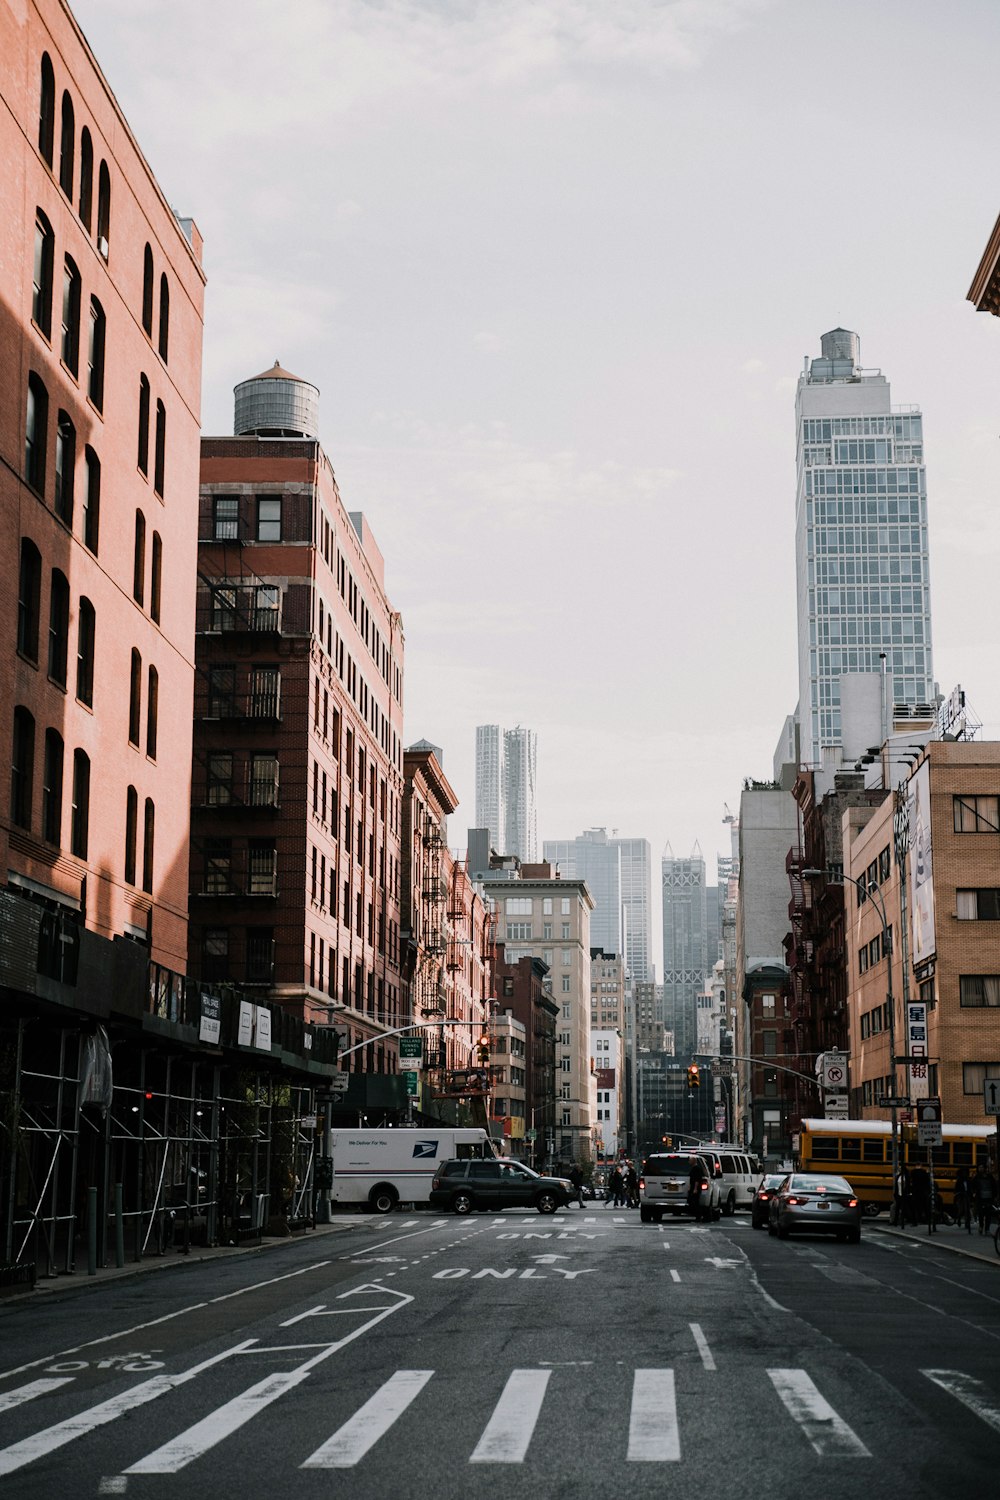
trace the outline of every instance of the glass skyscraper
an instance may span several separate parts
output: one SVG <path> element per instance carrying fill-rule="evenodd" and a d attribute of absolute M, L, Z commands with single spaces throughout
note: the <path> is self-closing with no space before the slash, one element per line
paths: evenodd
<path fill-rule="evenodd" d="M 842 745 L 840 677 L 853 673 L 881 673 L 884 652 L 886 684 L 884 710 L 887 728 L 894 704 L 931 705 L 934 701 L 930 616 L 927 507 L 921 412 L 916 406 L 891 407 L 889 383 L 880 371 L 860 367 L 858 334 L 839 327 L 821 336 L 821 358 L 806 361 L 796 397 L 797 449 L 796 550 L 798 609 L 800 761 L 809 767 L 820 763 L 823 747 Z"/>
<path fill-rule="evenodd" d="M 522 861 L 531 862 L 537 860 L 537 809 L 536 804 L 537 736 L 536 731 L 519 726 L 506 730 L 498 725 L 481 725 L 476 728 L 476 827 L 489 829 L 491 847 L 499 853 L 517 855 Z"/>
<path fill-rule="evenodd" d="M 709 967 L 707 949 L 707 891 L 705 862 L 697 843 L 689 859 L 675 858 L 668 843 L 661 862 L 663 933 L 663 986 L 664 1020 L 674 1039 L 674 1056 L 691 1057 L 697 1045 L 697 996 L 703 989 Z"/>

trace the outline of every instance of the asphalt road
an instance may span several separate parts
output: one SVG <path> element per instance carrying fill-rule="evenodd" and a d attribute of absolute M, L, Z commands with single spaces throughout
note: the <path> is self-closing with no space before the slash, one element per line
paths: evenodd
<path fill-rule="evenodd" d="M 855 1497 L 867 1486 L 883 1500 L 986 1491 L 1000 1456 L 1000 1269 L 870 1228 L 857 1248 L 818 1239 L 773 1240 L 740 1217 L 707 1227 L 680 1220 L 643 1226 L 637 1213 L 587 1205 L 547 1218 L 525 1211 L 463 1219 L 401 1214 L 343 1222 L 330 1231 L 249 1255 L 0 1304 L 0 1495 L 7 1497 L 228 1497 L 350 1495 L 352 1500 L 660 1496 L 728 1497 L 747 1488 L 780 1497 Z"/>

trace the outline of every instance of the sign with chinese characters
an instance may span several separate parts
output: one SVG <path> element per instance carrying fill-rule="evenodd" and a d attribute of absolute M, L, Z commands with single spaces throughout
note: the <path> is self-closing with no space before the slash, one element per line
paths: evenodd
<path fill-rule="evenodd" d="M 906 1008 L 906 1034 L 907 1038 L 906 1055 L 912 1059 L 926 1057 L 928 1052 L 927 1037 L 927 1005 L 922 1002 L 909 1002 Z M 927 1099 L 929 1092 L 928 1066 L 925 1062 L 911 1061 L 909 1068 L 909 1095 L 912 1100 Z"/>
<path fill-rule="evenodd" d="M 925 760 L 910 779 L 909 817 L 910 839 L 909 862 L 909 879 L 912 915 L 912 962 L 916 966 L 925 962 L 936 953 L 934 889 L 932 871 L 931 821 L 929 763 Z"/>

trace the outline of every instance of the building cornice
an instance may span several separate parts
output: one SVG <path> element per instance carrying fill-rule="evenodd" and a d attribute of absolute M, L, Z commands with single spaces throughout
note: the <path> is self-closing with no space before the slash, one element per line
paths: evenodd
<path fill-rule="evenodd" d="M 967 294 L 967 300 L 973 303 L 977 311 L 990 313 L 995 316 L 1000 316 L 1000 218 L 998 218 Z"/>

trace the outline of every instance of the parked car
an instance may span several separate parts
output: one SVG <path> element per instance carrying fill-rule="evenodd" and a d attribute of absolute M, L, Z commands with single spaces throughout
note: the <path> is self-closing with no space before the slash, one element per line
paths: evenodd
<path fill-rule="evenodd" d="M 861 1204 L 850 1185 L 844 1178 L 833 1174 L 791 1173 L 782 1181 L 769 1201 L 769 1233 L 784 1239 L 794 1230 L 833 1233 L 840 1239 L 858 1244 L 861 1237 Z"/>
<path fill-rule="evenodd" d="M 660 1222 L 666 1212 L 675 1215 L 692 1215 L 700 1221 L 716 1220 L 721 1217 L 719 1185 L 711 1166 L 700 1154 L 676 1152 L 653 1153 L 645 1159 L 639 1179 L 640 1217 L 643 1223 Z M 692 1162 L 697 1163 L 697 1175 L 692 1179 Z M 694 1205 L 689 1199 L 694 1184 Z"/>
<path fill-rule="evenodd" d="M 433 1178 L 428 1201 L 432 1208 L 465 1215 L 473 1211 L 500 1211 L 509 1207 L 535 1207 L 540 1213 L 549 1214 L 577 1200 L 576 1189 L 568 1179 L 542 1176 L 523 1163 L 501 1160 L 453 1159 L 440 1164 Z"/>
<path fill-rule="evenodd" d="M 767 1227 L 769 1219 L 769 1207 L 772 1196 L 784 1181 L 788 1173 L 773 1173 L 767 1175 L 760 1181 L 751 1204 L 751 1221 L 753 1229 L 762 1229 Z"/>

